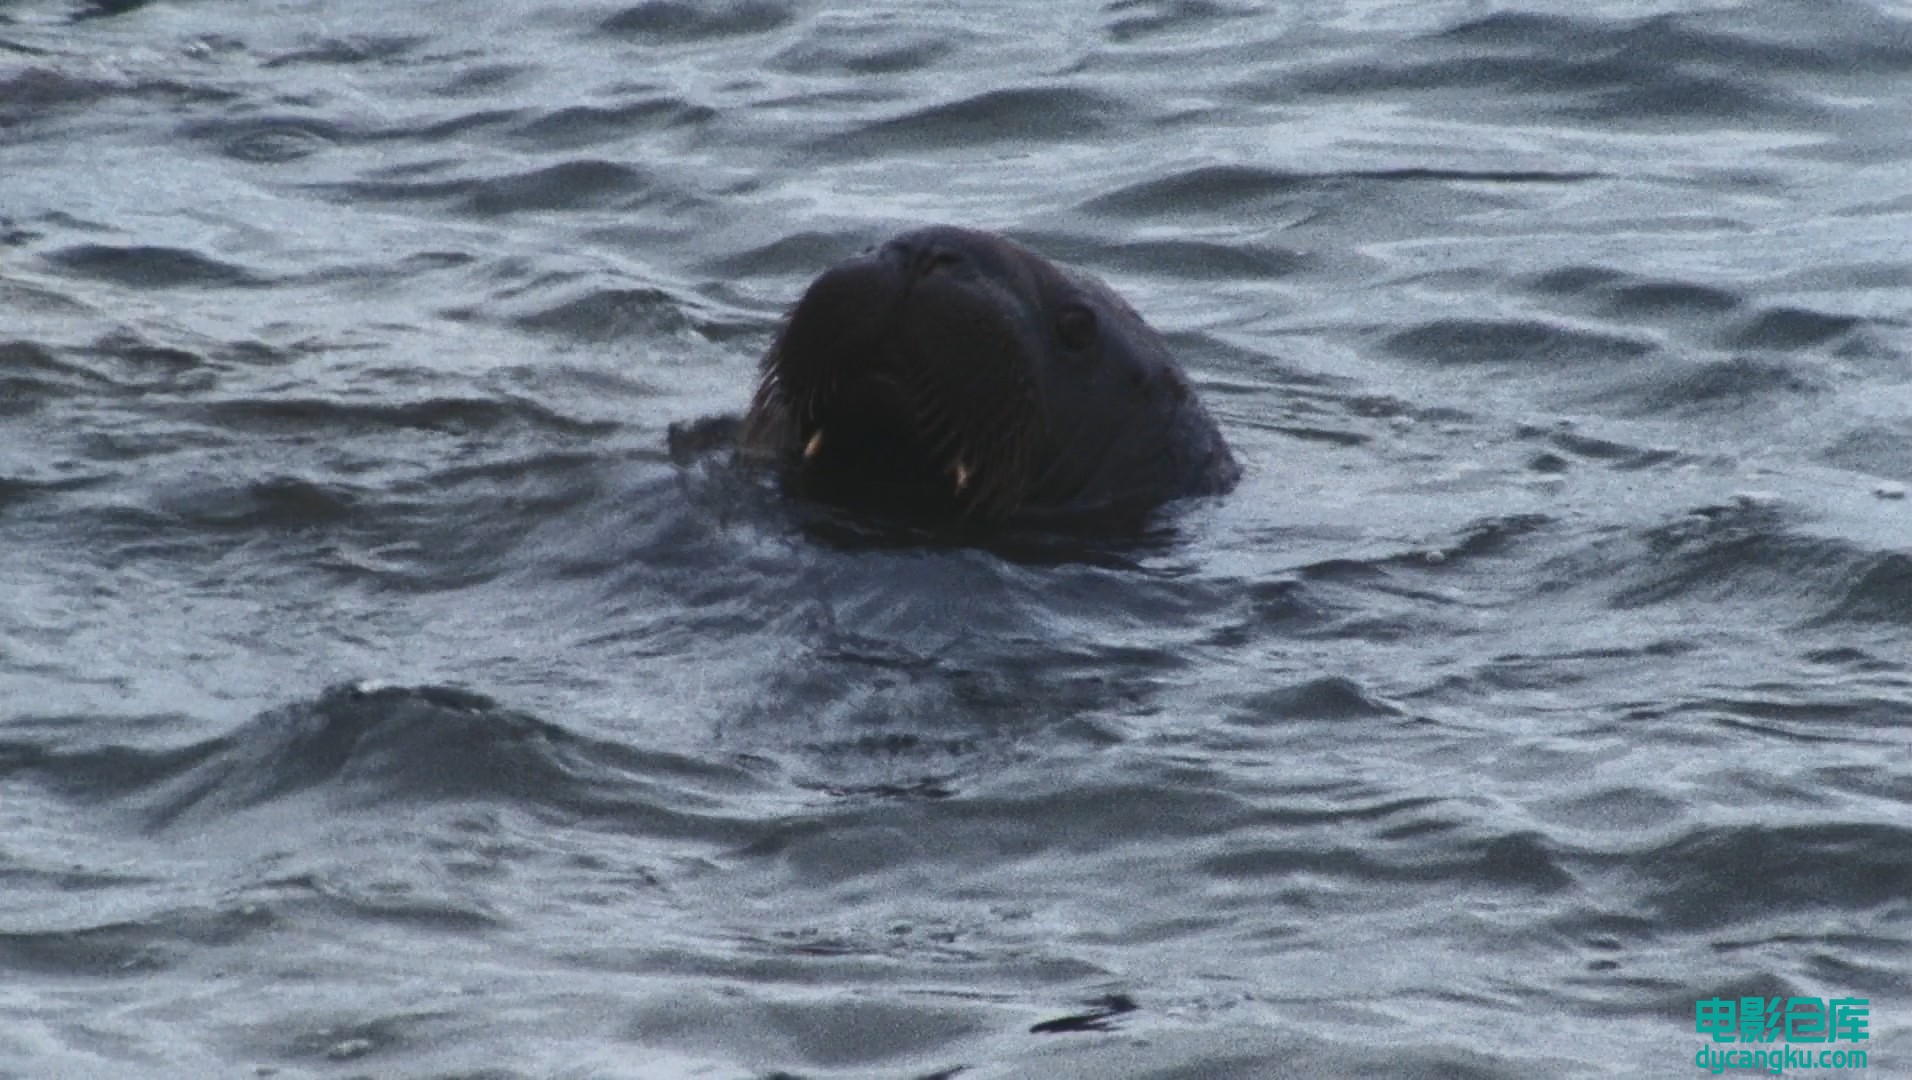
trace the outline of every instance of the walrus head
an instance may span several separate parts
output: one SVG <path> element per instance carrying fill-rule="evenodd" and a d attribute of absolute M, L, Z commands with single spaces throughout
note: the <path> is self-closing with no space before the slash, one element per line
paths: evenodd
<path fill-rule="evenodd" d="M 985 521 L 1062 521 L 1073 517 L 1141 512 L 1177 496 L 1226 491 L 1240 474 L 1238 466 L 1159 335 L 1101 281 L 1063 269 L 993 233 L 936 225 L 907 233 L 825 272 L 806 291 L 761 363 L 761 380 L 743 427 L 745 452 L 775 459 L 805 494 L 917 515 Z"/>

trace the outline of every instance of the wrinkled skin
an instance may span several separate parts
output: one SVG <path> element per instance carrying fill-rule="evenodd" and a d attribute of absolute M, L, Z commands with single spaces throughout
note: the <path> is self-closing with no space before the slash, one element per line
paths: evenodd
<path fill-rule="evenodd" d="M 1050 526 L 1138 520 L 1168 499 L 1229 491 L 1241 468 L 1163 341 L 1126 303 L 1097 279 L 1064 270 L 999 235 L 947 226 L 933 226 L 907 233 L 825 272 L 806 291 L 762 362 L 760 385 L 744 422 L 741 444 L 745 456 L 777 464 L 790 488 L 818 499 L 923 519 Z"/>

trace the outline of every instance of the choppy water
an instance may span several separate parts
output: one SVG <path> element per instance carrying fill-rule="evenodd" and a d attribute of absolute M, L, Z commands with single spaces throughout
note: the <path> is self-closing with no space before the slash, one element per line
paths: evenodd
<path fill-rule="evenodd" d="M 1693 1075 L 1700 997 L 1868 998 L 1872 1076 L 1912 1062 L 1912 94 L 1912 10 L 1896 2 L 1598 3 L 1525 11 L 1484 3 L 823 4 L 769 0 L 404 5 L 27 0 L 0 12 L 0 1075 L 22 1077 L 1132 1077 Z M 1106 277 L 1173 340 L 1249 471 L 1235 495 L 1181 506 L 1140 539 L 1036 550 L 886 540 L 819 526 L 720 455 L 670 456 L 668 425 L 740 409 L 778 315 L 825 264 L 922 220 L 991 226 Z"/>

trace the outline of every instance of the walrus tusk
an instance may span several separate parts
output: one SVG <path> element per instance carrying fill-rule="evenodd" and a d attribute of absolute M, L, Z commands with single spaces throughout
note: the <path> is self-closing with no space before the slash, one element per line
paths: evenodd
<path fill-rule="evenodd" d="M 952 469 L 955 483 L 955 490 L 960 493 L 966 488 L 973 473 L 960 459 L 953 463 Z"/>
<path fill-rule="evenodd" d="M 823 434 L 820 428 L 810 438 L 805 445 L 803 451 L 803 458 L 807 461 L 814 459 L 820 451 L 823 440 Z"/>

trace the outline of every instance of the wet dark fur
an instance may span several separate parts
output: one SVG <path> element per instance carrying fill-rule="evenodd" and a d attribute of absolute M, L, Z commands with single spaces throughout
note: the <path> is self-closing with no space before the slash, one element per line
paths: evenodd
<path fill-rule="evenodd" d="M 938 225 L 908 233 L 827 271 L 810 286 L 766 355 L 740 442 L 745 455 L 777 464 L 789 485 L 810 496 L 918 518 L 1051 524 L 1142 515 L 1171 498 L 1228 491 L 1240 468 L 1159 335 L 1101 281 L 1062 269 L 999 235 Z"/>

